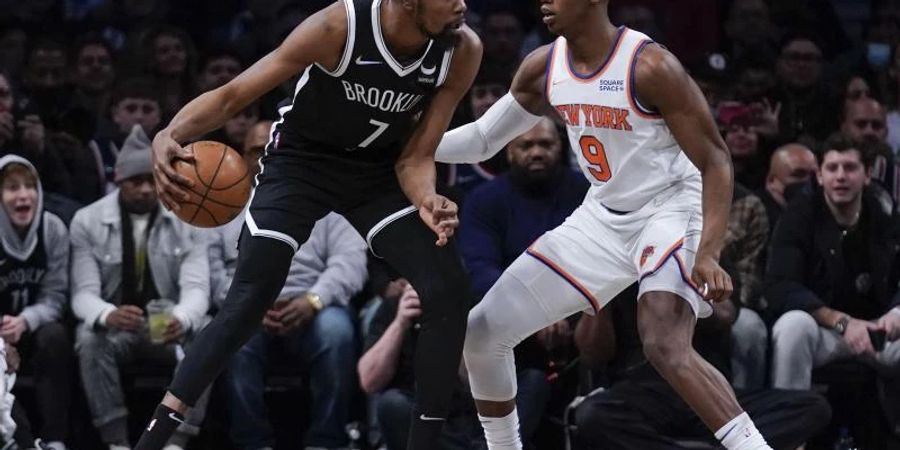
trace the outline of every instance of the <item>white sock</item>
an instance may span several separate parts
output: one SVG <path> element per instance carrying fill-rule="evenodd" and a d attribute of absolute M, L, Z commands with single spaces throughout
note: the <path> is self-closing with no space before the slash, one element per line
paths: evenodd
<path fill-rule="evenodd" d="M 758 430 L 750 417 L 744 412 L 734 418 L 717 431 L 715 432 L 715 436 L 727 450 L 772 450 Z"/>
<path fill-rule="evenodd" d="M 484 430 L 487 444 L 489 450 L 522 450 L 523 447 L 520 439 L 519 430 L 519 423 L 516 409 L 514 408 L 512 412 L 504 417 L 486 417 L 479 414 L 478 416 Z"/>

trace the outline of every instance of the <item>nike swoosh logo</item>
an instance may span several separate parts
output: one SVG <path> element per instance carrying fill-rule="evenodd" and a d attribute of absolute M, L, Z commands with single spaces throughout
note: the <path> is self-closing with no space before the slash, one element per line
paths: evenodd
<path fill-rule="evenodd" d="M 722 439 L 724 439 L 733 431 L 737 428 L 738 424 L 734 424 L 727 432 L 722 436 Z"/>
<path fill-rule="evenodd" d="M 445 421 L 445 419 L 443 418 L 437 418 L 425 416 L 423 413 L 422 415 L 420 415 L 419 419 L 425 421 Z"/>
<path fill-rule="evenodd" d="M 363 61 L 362 56 L 358 56 L 355 62 L 358 65 L 378 65 L 382 64 L 382 61 L 378 61 L 372 60 L 373 61 L 368 60 L 364 60 Z"/>
<path fill-rule="evenodd" d="M 429 76 L 434 74 L 436 71 L 436 66 L 429 68 L 422 66 L 421 70 L 423 75 Z"/>
<path fill-rule="evenodd" d="M 175 413 L 170 412 L 168 416 L 171 420 L 178 422 L 179 424 L 183 424 L 184 422 L 185 421 L 181 419 L 176 416 Z"/>

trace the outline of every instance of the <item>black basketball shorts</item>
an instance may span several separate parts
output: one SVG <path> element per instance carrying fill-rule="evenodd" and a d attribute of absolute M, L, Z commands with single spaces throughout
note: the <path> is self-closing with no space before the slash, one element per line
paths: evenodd
<path fill-rule="evenodd" d="M 350 154 L 344 149 L 307 141 L 293 142 L 289 145 L 282 140 L 277 148 L 270 143 L 265 156 L 261 159 L 261 172 L 257 178 L 258 183 L 252 194 L 246 217 L 246 224 L 251 234 L 280 240 L 291 246 L 295 252 L 307 239 L 316 221 L 333 211 L 343 215 L 366 240 L 371 248 L 374 236 L 391 222 L 416 211 L 402 191 L 396 178 L 394 167 L 396 157 L 390 152 L 362 155 Z"/>

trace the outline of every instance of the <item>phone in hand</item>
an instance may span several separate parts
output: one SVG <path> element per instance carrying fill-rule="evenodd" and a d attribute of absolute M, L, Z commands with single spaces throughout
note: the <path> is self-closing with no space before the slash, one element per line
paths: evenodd
<path fill-rule="evenodd" d="M 871 342 L 873 347 L 876 352 L 880 352 L 883 351 L 886 343 L 886 330 L 875 330 L 869 329 L 868 331 Z"/>

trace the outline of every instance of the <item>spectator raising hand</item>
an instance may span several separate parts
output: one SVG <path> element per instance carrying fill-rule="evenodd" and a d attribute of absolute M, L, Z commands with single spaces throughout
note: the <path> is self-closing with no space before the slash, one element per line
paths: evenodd
<path fill-rule="evenodd" d="M 422 314 L 420 300 L 418 294 L 410 284 L 406 284 L 398 301 L 397 313 L 395 321 L 402 329 L 409 329 L 415 322 L 415 320 Z"/>
<path fill-rule="evenodd" d="M 41 154 L 45 148 L 45 141 L 46 135 L 44 126 L 40 117 L 35 114 L 28 114 L 16 123 L 20 137 L 20 141 L 23 147 L 23 149 L 33 154 Z"/>

